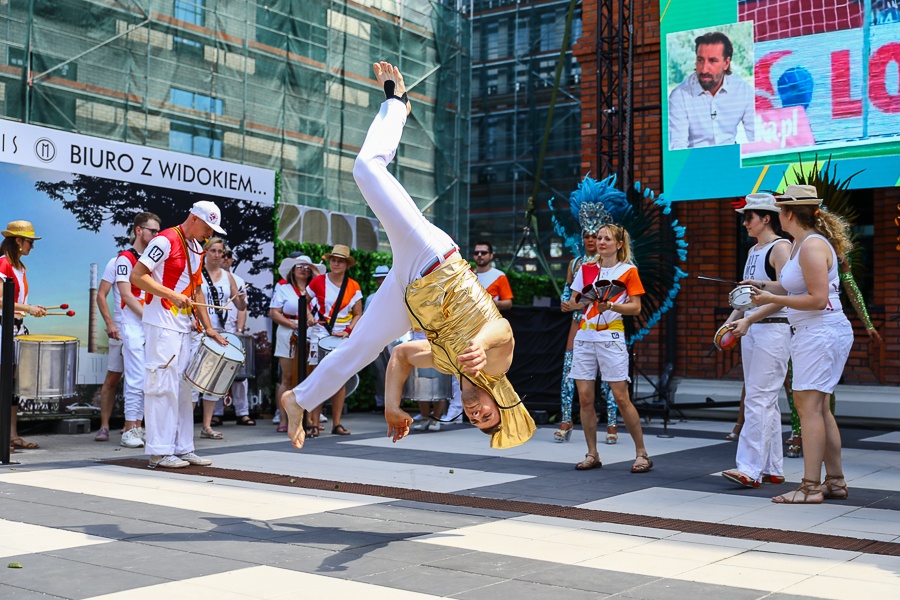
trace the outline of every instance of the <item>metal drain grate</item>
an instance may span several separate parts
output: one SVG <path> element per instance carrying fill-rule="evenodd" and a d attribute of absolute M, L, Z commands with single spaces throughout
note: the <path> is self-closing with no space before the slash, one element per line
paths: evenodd
<path fill-rule="evenodd" d="M 470 496 L 459 494 L 423 491 L 387 486 L 326 480 L 208 467 L 189 467 L 166 472 L 188 475 L 196 475 L 306 489 L 335 491 L 433 504 L 554 517 L 582 521 L 610 523 L 661 529 L 712 536 L 818 547 L 900 557 L 900 543 L 888 542 L 824 534 L 721 524 L 614 512 L 531 502 Z M 143 469 L 148 468 L 146 459 L 131 458 L 106 462 L 120 466 Z"/>

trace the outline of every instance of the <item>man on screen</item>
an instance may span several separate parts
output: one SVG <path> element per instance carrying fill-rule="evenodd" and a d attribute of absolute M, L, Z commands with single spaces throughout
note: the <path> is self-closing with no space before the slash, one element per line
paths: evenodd
<path fill-rule="evenodd" d="M 696 57 L 695 72 L 673 90 L 669 97 L 669 150 L 735 144 L 738 128 L 742 123 L 747 142 L 754 140 L 754 88 L 730 71 L 734 47 L 727 35 L 720 32 L 710 32 L 696 38 L 695 43 Z"/>

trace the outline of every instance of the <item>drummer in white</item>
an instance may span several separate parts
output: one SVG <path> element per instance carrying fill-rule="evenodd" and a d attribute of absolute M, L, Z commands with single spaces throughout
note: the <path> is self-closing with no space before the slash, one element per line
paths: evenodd
<path fill-rule="evenodd" d="M 761 482 L 784 483 L 783 458 L 781 442 L 781 416 L 778 404 L 778 395 L 787 371 L 790 354 L 790 328 L 784 308 L 776 303 L 762 307 L 752 306 L 744 311 L 734 310 L 726 322 L 735 336 L 740 338 L 745 387 L 744 406 L 744 422 L 739 436 L 735 470 L 723 471 L 723 477 L 746 487 L 757 488 Z M 773 195 L 764 193 L 747 195 L 745 206 L 735 211 L 743 215 L 743 222 L 749 236 L 755 238 L 757 243 L 750 249 L 742 278 L 771 290 L 790 254 L 790 242 L 784 238 L 779 221 L 780 210 Z"/>
<path fill-rule="evenodd" d="M 226 331 L 227 313 L 246 309 L 246 296 L 240 289 L 232 274 L 222 268 L 225 246 L 224 239 L 213 236 L 204 243 L 204 265 L 201 272 L 202 276 L 201 291 L 205 299 L 204 303 L 211 306 L 204 309 L 215 331 Z M 202 399 L 202 414 L 201 437 L 211 439 L 223 439 L 223 435 L 212 428 L 213 414 L 219 397 L 208 397 L 204 395 Z M 202 334 L 194 330 L 191 343 L 192 355 L 196 352 L 202 341 Z M 200 393 L 196 390 L 192 390 L 192 398 L 195 404 L 200 400 Z M 219 305 L 222 309 L 210 308 Z M 225 305 L 233 302 L 233 307 Z"/>
<path fill-rule="evenodd" d="M 153 213 L 143 212 L 135 216 L 132 234 L 133 247 L 118 254 L 116 261 L 116 285 L 119 306 L 121 310 L 120 333 L 123 343 L 122 351 L 125 376 L 124 391 L 124 405 L 125 421 L 120 445 L 132 448 L 143 447 L 145 434 L 143 426 L 144 408 L 144 332 L 142 319 L 145 296 L 144 291 L 131 284 L 130 277 L 135 264 L 150 242 L 160 232 L 161 226 L 159 217 Z"/>
<path fill-rule="evenodd" d="M 235 258 L 235 252 L 226 246 L 223 253 L 221 263 L 222 270 L 228 272 L 234 281 L 238 291 L 238 295 L 244 300 L 244 308 L 238 308 L 238 304 L 234 305 L 235 310 L 228 311 L 224 331 L 231 333 L 243 334 L 246 326 L 247 316 L 247 309 L 246 298 L 247 284 L 242 278 L 231 271 Z M 234 382 L 230 391 L 231 398 L 234 405 L 237 425 L 255 426 L 256 422 L 249 417 L 249 404 L 248 393 L 249 385 L 247 379 L 242 379 Z M 217 426 L 221 424 L 221 419 L 224 414 L 224 399 L 220 398 L 216 403 L 212 419 L 211 426 Z"/>
<path fill-rule="evenodd" d="M 145 338 L 145 405 L 146 433 L 145 452 L 150 455 L 149 467 L 179 468 L 194 465 L 207 466 L 211 460 L 201 458 L 194 453 L 193 432 L 193 407 L 189 385 L 182 380 L 190 359 L 190 334 L 196 317 L 210 338 L 225 347 L 226 340 L 212 329 L 208 314 L 205 310 L 191 310 L 194 302 L 204 303 L 205 299 L 200 288 L 203 251 L 199 241 L 210 237 L 215 232 L 226 234 L 220 225 L 222 214 L 213 202 L 200 201 L 194 204 L 185 222 L 178 226 L 164 230 L 149 245 L 134 268 L 130 280 L 133 285 L 148 293 L 143 315 Z"/>

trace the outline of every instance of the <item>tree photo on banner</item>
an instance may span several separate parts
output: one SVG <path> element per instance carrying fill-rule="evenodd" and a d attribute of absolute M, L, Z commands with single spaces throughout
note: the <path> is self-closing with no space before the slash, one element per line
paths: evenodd
<path fill-rule="evenodd" d="M 0 133 L 6 143 L 0 146 L 0 176 L 4 189 L 4 221 L 25 220 L 32 222 L 40 238 L 26 260 L 30 303 L 48 306 L 67 304 L 76 315 L 65 318 L 25 318 L 30 333 L 72 336 L 79 339 L 78 384 L 99 384 L 105 375 L 108 341 L 100 314 L 92 300 L 109 259 L 130 246 L 129 239 L 135 214 L 146 211 L 158 214 L 163 229 L 184 223 L 194 202 L 201 200 L 214 201 L 221 211 L 226 244 L 236 252 L 232 271 L 250 284 L 247 327 L 256 340 L 256 347 L 266 349 L 269 335 L 268 305 L 271 294 L 274 241 L 273 217 L 275 172 L 213 160 L 14 123 L 4 124 Z M 118 161 L 106 161 L 100 167 L 90 161 L 74 162 L 79 144 L 102 149 L 103 156 L 119 156 Z M 178 164 L 183 170 L 178 177 L 170 169 L 168 178 L 158 170 L 147 176 L 154 166 Z M 211 174 L 209 185 L 183 175 L 190 172 Z M 39 154 L 52 145 L 52 154 Z M 107 300 L 112 309 L 113 294 Z"/>

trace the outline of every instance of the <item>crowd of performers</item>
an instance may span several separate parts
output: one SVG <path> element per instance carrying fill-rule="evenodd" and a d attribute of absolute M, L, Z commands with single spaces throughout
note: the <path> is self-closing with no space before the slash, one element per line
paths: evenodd
<path fill-rule="evenodd" d="M 379 274 L 379 290 L 363 303 L 360 287 L 344 274 L 355 262 L 348 247 L 338 245 L 324 257 L 330 270 L 302 255 L 284 260 L 269 314 L 277 327 L 275 350 L 281 369 L 278 393 L 284 429 L 296 449 L 319 432 L 319 412 L 326 399 L 334 402 L 334 435 L 350 434 L 340 423 L 345 383 L 412 328 L 419 338 L 394 346 L 385 370 L 383 402 L 389 435 L 396 443 L 408 434 L 413 420 L 401 407 L 402 386 L 413 368 L 434 368 L 457 379 L 467 420 L 490 436 L 491 447 L 508 448 L 528 441 L 536 426 L 506 376 L 514 351 L 513 330 L 477 277 L 491 267 L 476 256 L 477 274 L 461 256 L 453 240 L 426 219 L 387 168 L 394 157 L 411 107 L 400 72 L 389 63 L 375 63 L 373 72 L 387 95 L 363 143 L 353 171 L 360 190 L 390 239 L 394 267 Z M 737 211 L 755 243 L 749 252 L 742 284 L 750 287 L 751 307 L 731 313 L 726 329 L 741 341 L 744 378 L 741 428 L 737 431 L 736 468 L 722 472 L 724 477 L 745 487 L 784 483 L 781 419 L 777 401 L 782 382 L 788 382 L 793 416 L 799 418 L 789 450 L 803 455 L 804 475 L 800 488 L 773 498 L 777 503 L 815 503 L 849 496 L 841 465 L 841 438 L 829 404 L 853 343 L 852 329 L 842 310 L 839 293 L 842 280 L 870 332 L 877 337 L 850 275 L 847 256 L 851 248 L 847 222 L 825 208 L 815 186 L 790 184 L 782 195 L 751 194 Z M 234 253 L 225 246 L 218 207 L 206 201 L 196 203 L 183 224 L 162 231 L 159 217 L 143 212 L 134 219 L 131 248 L 111 259 L 103 282 L 115 292 L 115 315 L 103 314 L 111 342 L 121 341 L 121 364 L 110 362 L 110 372 L 125 373 L 125 428 L 122 445 L 145 448 L 152 468 L 211 464 L 193 453 L 193 404 L 204 402 L 201 436 L 217 440 L 218 399 L 201 398 L 181 378 L 202 340 L 194 321 L 214 342 L 225 344 L 220 332 L 241 332 L 246 318 L 245 284 L 229 270 Z M 567 442 L 573 430 L 572 401 L 577 388 L 587 452 L 577 470 L 601 468 L 594 397 L 599 377 L 606 407 L 606 444 L 618 441 L 617 413 L 621 415 L 636 450 L 631 473 L 645 473 L 654 467 L 642 437 L 640 418 L 628 395 L 629 355 L 624 316 L 640 315 L 645 291 L 633 257 L 631 235 L 601 203 L 581 203 L 578 214 L 584 253 L 570 263 L 561 307 L 572 316 L 563 366 L 561 422 L 552 439 Z M 30 223 L 17 220 L 4 229 L 0 277 L 16 279 L 16 312 L 40 318 L 46 309 L 29 303 L 23 260 L 38 239 Z M 300 385 L 294 380 L 298 298 L 308 296 L 306 323 L 312 331 L 307 376 Z M 248 413 L 246 386 L 232 390 L 239 425 L 254 425 Z M 315 342 L 327 335 L 344 340 L 323 357 Z M 100 436 L 108 437 L 111 400 L 104 398 Z M 17 436 L 15 406 L 12 413 L 12 436 L 15 447 L 36 447 Z M 492 248 L 481 243 L 478 257 L 492 256 Z"/>

